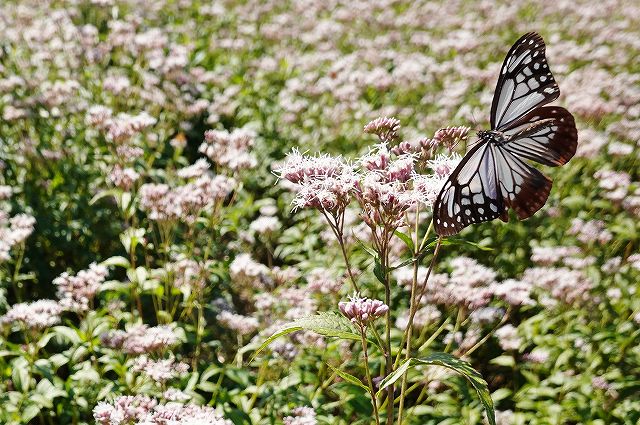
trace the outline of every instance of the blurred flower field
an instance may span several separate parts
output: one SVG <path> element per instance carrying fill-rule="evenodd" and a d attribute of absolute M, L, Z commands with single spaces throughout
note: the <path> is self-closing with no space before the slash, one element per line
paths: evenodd
<path fill-rule="evenodd" d="M 636 424 L 640 422 L 640 91 L 640 3 L 632 0 L 455 1 L 93 0 L 3 1 L 0 9 L 0 424 L 287 424 L 373 424 L 375 415 L 407 424 L 491 424 L 482 389 L 487 388 L 497 424 Z M 549 65 L 562 93 L 558 102 L 576 117 L 579 151 L 562 168 L 541 167 L 555 182 L 545 207 L 528 220 L 477 224 L 435 246 L 430 209 L 443 182 L 480 129 L 489 128 L 489 111 L 500 66 L 510 46 L 525 32 L 538 31 L 546 40 Z M 406 339 L 413 356 L 431 359 L 390 383 L 391 358 L 400 364 Z M 332 334 L 309 317 L 339 323 Z"/>

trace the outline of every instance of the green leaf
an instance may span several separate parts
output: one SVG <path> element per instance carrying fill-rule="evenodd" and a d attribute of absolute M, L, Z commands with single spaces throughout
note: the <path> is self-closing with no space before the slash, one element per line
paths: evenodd
<path fill-rule="evenodd" d="M 327 363 L 327 366 L 334 372 L 339 376 L 346 381 L 363 389 L 368 392 L 369 388 L 365 385 L 363 384 L 361 380 L 354 376 L 346 372 L 340 370 L 334 367 Z"/>
<path fill-rule="evenodd" d="M 385 277 L 383 271 L 381 262 L 380 262 L 378 257 L 375 258 L 374 274 L 379 281 L 384 284 L 385 284 Z"/>
<path fill-rule="evenodd" d="M 22 423 L 28 423 L 39 414 L 41 409 L 38 405 L 34 404 L 29 404 L 22 410 L 21 415 Z"/>
<path fill-rule="evenodd" d="M 377 257 L 377 253 L 363 241 L 356 237 L 356 239 L 359 244 L 369 255 L 375 258 Z"/>
<path fill-rule="evenodd" d="M 495 364 L 500 366 L 513 367 L 515 366 L 515 360 L 513 356 L 507 355 L 501 355 L 491 360 L 490 363 Z"/>
<path fill-rule="evenodd" d="M 61 339 L 66 340 L 70 342 L 75 345 L 80 343 L 81 339 L 77 331 L 69 327 L 65 326 L 56 326 L 51 329 L 51 333 L 57 337 Z"/>
<path fill-rule="evenodd" d="M 380 385 L 379 394 L 387 387 L 395 382 L 399 379 L 411 368 L 420 365 L 435 365 L 445 367 L 454 371 L 464 376 L 471 384 L 479 395 L 482 404 L 485 410 L 490 425 L 496 425 L 494 405 L 486 382 L 481 375 L 467 362 L 446 353 L 434 353 L 422 359 L 412 358 L 404 362 L 392 373 L 383 380 Z"/>
<path fill-rule="evenodd" d="M 414 250 L 414 245 L 413 241 L 410 236 L 404 233 L 397 230 L 393 233 L 402 240 L 407 246 L 412 253 Z"/>
<path fill-rule="evenodd" d="M 29 365 L 26 359 L 22 357 L 18 357 L 13 361 L 11 365 L 12 369 L 11 373 L 14 386 L 16 389 L 24 393 L 24 392 L 28 391 L 30 384 L 30 374 Z"/>
<path fill-rule="evenodd" d="M 441 246 L 462 245 L 470 245 L 483 251 L 493 251 L 493 248 L 484 245 L 459 238 L 448 238 L 441 240 Z M 438 239 L 436 238 L 426 245 L 426 248 L 434 248 L 437 244 Z"/>
<path fill-rule="evenodd" d="M 360 336 L 356 331 L 350 321 L 343 316 L 333 312 L 322 312 L 316 315 L 302 318 L 286 324 L 264 341 L 254 353 L 249 362 L 253 361 L 257 356 L 261 352 L 272 342 L 281 337 L 300 330 L 308 330 L 324 336 L 353 340 L 360 340 Z"/>
<path fill-rule="evenodd" d="M 415 261 L 417 261 L 413 258 L 411 258 L 404 261 L 397 265 L 391 267 L 391 270 L 395 270 L 406 266 L 413 263 Z"/>
<path fill-rule="evenodd" d="M 408 370 L 410 368 L 415 364 L 411 361 L 415 359 L 408 359 L 403 362 L 395 371 L 390 374 L 380 382 L 379 388 L 377 394 L 378 397 L 386 388 L 394 383 L 402 377 Z"/>
<path fill-rule="evenodd" d="M 116 266 L 120 267 L 125 268 L 125 269 L 130 267 L 130 262 L 125 257 L 119 256 L 113 256 L 101 262 L 101 265 L 108 267 L 109 266 Z"/>
<path fill-rule="evenodd" d="M 99 192 L 90 200 L 89 205 L 93 205 L 99 200 L 105 197 L 107 197 L 112 196 L 118 198 L 121 191 L 120 189 L 110 189 L 108 190 L 104 190 Z"/>

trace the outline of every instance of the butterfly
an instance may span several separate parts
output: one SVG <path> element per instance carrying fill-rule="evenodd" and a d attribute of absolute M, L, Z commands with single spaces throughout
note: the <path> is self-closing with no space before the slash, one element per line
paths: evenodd
<path fill-rule="evenodd" d="M 471 148 L 445 182 L 434 204 L 433 215 L 435 232 L 442 237 L 455 234 L 473 223 L 488 221 L 498 218 L 508 222 L 508 209 L 513 209 L 520 220 L 530 217 L 545 204 L 552 186 L 552 181 L 537 169 L 529 165 L 525 160 L 530 160 L 549 166 L 560 166 L 569 161 L 576 152 L 578 137 L 573 116 L 564 108 L 546 105 L 559 97 L 559 89 L 549 69 L 545 55 L 545 45 L 542 37 L 534 31 L 521 37 L 508 52 L 501 69 L 492 103 L 490 118 L 491 130 L 478 132 L 479 141 Z"/>

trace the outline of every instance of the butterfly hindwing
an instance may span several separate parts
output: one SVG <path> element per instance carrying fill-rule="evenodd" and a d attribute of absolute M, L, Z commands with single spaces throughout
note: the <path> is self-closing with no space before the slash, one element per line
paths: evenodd
<path fill-rule="evenodd" d="M 490 120 L 492 129 L 503 131 L 513 125 L 517 125 L 518 121 L 529 112 L 554 100 L 559 96 L 559 89 L 549 69 L 545 55 L 545 45 L 541 36 L 536 33 L 528 33 L 519 39 L 510 50 L 502 66 L 492 103 Z"/>
<path fill-rule="evenodd" d="M 573 116 L 564 108 L 553 106 L 537 108 L 522 119 L 519 126 L 504 132 L 506 136 L 510 138 L 503 148 L 517 156 L 535 161 L 548 166 L 558 166 L 567 163 L 575 154 L 577 147 L 577 132 Z"/>
<path fill-rule="evenodd" d="M 500 190 L 505 207 L 513 209 L 520 220 L 525 219 L 531 216 L 541 208 L 545 204 L 550 192 L 552 185 L 552 181 L 538 170 L 530 166 L 508 151 L 502 146 L 494 145 L 496 167 Z"/>
<path fill-rule="evenodd" d="M 501 191 L 499 189 L 495 163 L 494 150 L 489 143 L 482 141 L 472 148 L 454 170 L 441 190 L 434 206 L 434 225 L 437 234 L 443 236 L 453 235 L 469 225 L 475 223 L 492 220 L 505 214 Z"/>

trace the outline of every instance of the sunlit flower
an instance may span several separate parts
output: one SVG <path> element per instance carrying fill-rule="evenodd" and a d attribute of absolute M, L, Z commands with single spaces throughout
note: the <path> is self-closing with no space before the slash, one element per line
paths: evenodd
<path fill-rule="evenodd" d="M 318 423 L 316 419 L 316 412 L 312 407 L 304 406 L 293 409 L 292 416 L 286 416 L 283 420 L 284 425 L 315 425 Z"/>
<path fill-rule="evenodd" d="M 400 121 L 393 117 L 379 117 L 365 125 L 364 130 L 365 133 L 374 134 L 378 136 L 381 141 L 386 142 L 390 142 L 396 140 L 398 137 L 398 131 L 400 128 Z"/>
<path fill-rule="evenodd" d="M 21 303 L 15 304 L 2 316 L 0 316 L 0 323 L 7 325 L 18 324 L 31 329 L 40 330 L 54 325 L 60 322 L 60 316 L 65 309 L 56 301 L 43 299 L 28 303 Z"/>
<path fill-rule="evenodd" d="M 255 142 L 254 140 L 255 136 L 253 132 L 245 129 L 235 129 L 230 133 L 224 130 L 209 130 L 205 132 L 205 139 L 199 148 L 199 152 L 203 153 L 213 162 L 221 166 L 234 170 L 252 168 L 257 165 L 257 161 L 250 152 Z"/>
<path fill-rule="evenodd" d="M 517 330 L 512 324 L 507 324 L 496 330 L 495 335 L 498 339 L 500 345 L 503 350 L 518 350 L 522 342 L 520 337 L 518 335 Z"/>
<path fill-rule="evenodd" d="M 256 318 L 249 316 L 244 316 L 227 311 L 223 311 L 217 315 L 217 320 L 226 327 L 235 331 L 242 335 L 247 335 L 253 333 L 259 328 L 260 324 Z"/>
<path fill-rule="evenodd" d="M 92 263 L 87 270 L 82 270 L 75 275 L 70 275 L 65 272 L 53 280 L 53 284 L 57 286 L 57 294 L 60 299 L 60 304 L 67 309 L 71 310 L 84 312 L 88 310 L 91 302 L 107 277 L 108 271 L 104 266 Z"/>
<path fill-rule="evenodd" d="M 146 354 L 160 352 L 179 343 L 179 339 L 176 330 L 173 326 L 167 325 L 152 327 L 145 325 L 135 325 L 124 331 L 117 330 L 106 333 L 101 336 L 102 344 L 110 348 L 117 349 L 129 354 Z"/>
<path fill-rule="evenodd" d="M 158 360 L 153 360 L 145 355 L 143 355 L 135 359 L 133 366 L 133 371 L 141 372 L 155 382 L 159 383 L 163 383 L 169 380 L 182 376 L 187 373 L 189 367 L 186 363 L 180 362 L 176 362 L 175 358 L 171 358 Z"/>

